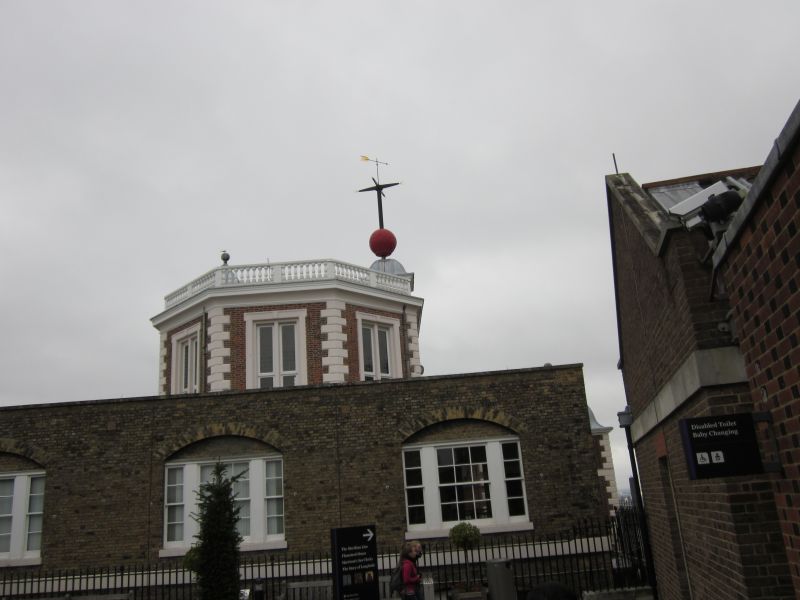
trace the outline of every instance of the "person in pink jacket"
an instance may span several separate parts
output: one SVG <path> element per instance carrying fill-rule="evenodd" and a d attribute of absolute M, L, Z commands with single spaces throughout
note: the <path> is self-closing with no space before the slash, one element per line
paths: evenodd
<path fill-rule="evenodd" d="M 404 543 L 400 558 L 401 558 L 404 588 L 403 593 L 403 598 L 407 600 L 419 600 L 417 596 L 416 590 L 420 580 L 420 576 L 417 571 L 416 562 L 418 551 L 418 546 L 411 542 Z"/>

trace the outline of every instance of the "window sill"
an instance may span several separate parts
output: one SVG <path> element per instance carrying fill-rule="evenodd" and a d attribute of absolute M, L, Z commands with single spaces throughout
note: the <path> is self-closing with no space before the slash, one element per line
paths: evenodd
<path fill-rule="evenodd" d="M 533 530 L 533 526 L 532 522 L 526 521 L 514 522 L 498 524 L 475 524 L 479 529 L 482 534 L 486 534 L 525 531 Z M 450 528 L 445 529 L 411 529 L 405 531 L 405 540 L 420 539 L 443 538 L 448 537 Z"/>
<path fill-rule="evenodd" d="M 42 564 L 41 557 L 31 557 L 29 558 L 0 558 L 0 567 L 30 566 L 36 566 Z"/>
<path fill-rule="evenodd" d="M 286 549 L 288 546 L 286 540 L 274 540 L 276 541 L 256 542 L 252 543 L 248 542 L 244 542 L 240 544 L 240 551 L 244 552 L 264 550 L 273 550 Z"/>
<path fill-rule="evenodd" d="M 274 540 L 276 541 L 258 542 L 241 542 L 239 551 L 244 552 L 266 550 L 275 550 L 286 549 L 288 546 L 286 540 Z M 179 547 L 162 548 L 159 552 L 159 558 L 164 558 L 184 556 L 190 547 L 183 546 Z"/>

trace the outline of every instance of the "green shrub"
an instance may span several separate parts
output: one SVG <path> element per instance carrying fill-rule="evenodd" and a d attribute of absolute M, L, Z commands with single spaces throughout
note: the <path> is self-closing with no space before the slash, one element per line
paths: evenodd
<path fill-rule="evenodd" d="M 479 545 L 481 536 L 480 531 L 477 527 L 467 522 L 461 522 L 451 528 L 449 534 L 450 541 L 456 546 L 464 550 L 469 550 Z"/>

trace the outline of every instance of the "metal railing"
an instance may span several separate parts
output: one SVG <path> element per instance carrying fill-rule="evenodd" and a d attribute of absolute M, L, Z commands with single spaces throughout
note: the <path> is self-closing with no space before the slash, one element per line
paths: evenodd
<path fill-rule="evenodd" d="M 583 520 L 566 530 L 546 536 L 532 532 L 486 536 L 478 548 L 466 551 L 454 547 L 446 540 L 424 542 L 424 555 L 419 564 L 420 571 L 426 579 L 432 579 L 437 597 L 446 598 L 447 591 L 472 582 L 485 586 L 487 582 L 486 561 L 500 559 L 511 563 L 517 590 L 521 594 L 542 582 L 560 582 L 577 592 L 606 590 L 646 585 L 647 575 L 638 516 L 634 509 L 619 509 L 614 517 L 604 520 Z M 108 568 L 80 569 L 0 569 L 0 599 L 78 598 L 82 596 L 128 593 L 136 600 L 194 600 L 199 597 L 192 573 L 184 568 L 180 560 L 173 559 L 152 564 L 132 564 Z M 328 552 L 290 554 L 283 552 L 242 555 L 240 563 L 241 587 L 250 591 L 250 600 L 330 600 L 332 593 L 330 556 Z M 381 598 L 389 598 L 388 579 L 398 560 L 396 548 L 379 549 L 378 562 Z"/>

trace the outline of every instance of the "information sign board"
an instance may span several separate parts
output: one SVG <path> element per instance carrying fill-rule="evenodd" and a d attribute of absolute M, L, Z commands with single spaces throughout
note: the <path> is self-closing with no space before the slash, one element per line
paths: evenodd
<path fill-rule="evenodd" d="M 680 420 L 679 424 L 688 465 L 690 479 L 700 479 L 762 473 L 763 467 L 752 415 L 747 413 L 719 416 L 703 417 Z"/>
<path fill-rule="evenodd" d="M 374 525 L 331 529 L 334 587 L 336 600 L 379 600 L 378 566 L 377 559 L 377 544 Z"/>

